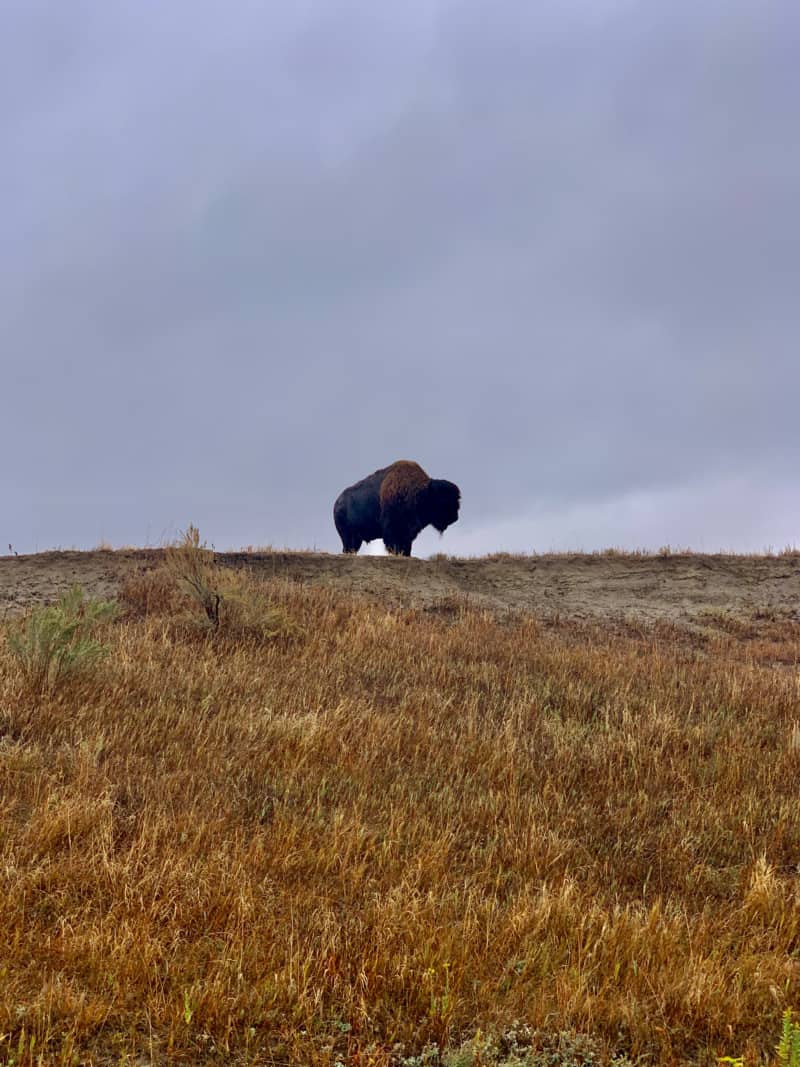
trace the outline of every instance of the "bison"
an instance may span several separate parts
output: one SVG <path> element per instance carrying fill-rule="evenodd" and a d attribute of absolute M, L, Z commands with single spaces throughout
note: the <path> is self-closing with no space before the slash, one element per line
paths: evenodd
<path fill-rule="evenodd" d="M 334 505 L 334 520 L 345 553 L 357 553 L 362 544 L 381 537 L 387 549 L 392 554 L 410 556 L 413 541 L 426 526 L 431 525 L 441 533 L 459 518 L 460 489 L 450 481 L 430 478 L 416 462 L 401 460 L 377 471 L 342 491 Z"/>

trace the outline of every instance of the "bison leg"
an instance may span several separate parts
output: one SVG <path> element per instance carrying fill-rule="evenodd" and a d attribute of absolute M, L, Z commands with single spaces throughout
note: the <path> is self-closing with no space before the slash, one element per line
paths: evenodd
<path fill-rule="evenodd" d="M 411 554 L 411 541 L 404 539 L 384 539 L 384 544 L 388 552 L 394 555 L 399 555 L 409 557 Z"/>
<path fill-rule="evenodd" d="M 388 551 L 393 554 L 405 556 L 410 556 L 412 544 L 419 530 L 415 516 L 408 514 L 407 507 L 391 505 L 384 506 L 381 518 L 382 538 Z"/>

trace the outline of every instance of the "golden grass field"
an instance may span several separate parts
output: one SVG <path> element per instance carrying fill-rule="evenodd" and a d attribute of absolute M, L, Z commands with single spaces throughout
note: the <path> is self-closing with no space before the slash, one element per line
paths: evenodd
<path fill-rule="evenodd" d="M 123 567 L 119 617 L 97 631 L 109 653 L 91 669 L 47 691 L 32 687 L 5 639 L 0 638 L 0 1065 L 148 1063 L 480 1065 L 484 1064 L 707 1063 L 742 1054 L 746 1063 L 770 1063 L 784 1009 L 800 1007 L 800 624 L 791 603 L 727 612 L 718 603 L 688 626 L 671 617 L 630 621 L 489 610 L 450 593 L 410 602 L 295 581 L 264 568 L 236 581 L 236 596 L 278 620 L 273 637 L 250 623 L 209 631 L 159 559 L 147 573 Z M 347 560 L 347 567 L 402 566 L 425 581 L 421 561 Z"/>

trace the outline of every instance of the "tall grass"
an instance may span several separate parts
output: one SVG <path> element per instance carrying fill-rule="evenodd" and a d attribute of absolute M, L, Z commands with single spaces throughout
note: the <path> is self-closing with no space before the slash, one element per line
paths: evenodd
<path fill-rule="evenodd" d="M 11 648 L 0 646 L 0 931 L 0 1061 L 49 1062 L 389 1063 L 461 1048 L 510 1048 L 503 1034 L 526 1032 L 525 1049 L 577 1064 L 584 1033 L 607 1060 L 616 1052 L 657 1062 L 711 1062 L 733 1050 L 752 1062 L 772 1053 L 784 1010 L 797 1006 L 800 977 L 798 681 L 799 627 L 790 621 L 765 621 L 749 632 L 695 640 L 665 629 L 629 634 L 565 625 L 545 630 L 529 619 L 500 622 L 462 606 L 446 613 L 390 609 L 319 589 L 245 582 L 239 593 L 262 597 L 291 623 L 290 640 L 208 634 L 186 625 L 170 596 L 154 595 L 110 629 L 105 669 L 75 693 L 21 691 Z"/>

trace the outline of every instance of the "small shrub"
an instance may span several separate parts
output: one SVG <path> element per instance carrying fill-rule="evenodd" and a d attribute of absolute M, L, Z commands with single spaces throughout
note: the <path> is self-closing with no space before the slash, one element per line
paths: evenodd
<path fill-rule="evenodd" d="M 202 608 L 209 626 L 215 630 L 219 628 L 222 593 L 216 586 L 218 571 L 214 563 L 214 552 L 200 541 L 199 529 L 190 524 L 179 543 L 166 549 L 166 567 L 177 581 L 180 588 L 186 593 Z"/>
<path fill-rule="evenodd" d="M 177 586 L 202 613 L 200 619 L 203 628 L 222 635 L 263 641 L 294 632 L 295 628 L 283 608 L 275 604 L 261 584 L 219 566 L 215 561 L 214 552 L 201 542 L 198 529 L 190 524 L 181 541 L 166 549 L 166 570 Z"/>
<path fill-rule="evenodd" d="M 283 607 L 275 604 L 269 593 L 255 582 L 238 575 L 224 576 L 221 582 L 220 628 L 225 634 L 243 639 L 247 638 L 263 641 L 295 633 L 296 627 Z"/>
<path fill-rule="evenodd" d="M 498 1035 L 480 1033 L 457 1048 L 442 1051 L 436 1043 L 427 1044 L 418 1055 L 396 1057 L 400 1067 L 599 1067 L 603 1062 L 613 1067 L 632 1067 L 632 1061 L 622 1053 L 604 1055 L 600 1042 L 586 1034 L 569 1032 L 549 1033 L 536 1031 L 526 1025 L 516 1024 L 512 1028 Z"/>
<path fill-rule="evenodd" d="M 28 685 L 37 692 L 51 692 L 67 678 L 87 671 L 106 655 L 108 649 L 92 637 L 92 631 L 99 625 L 113 618 L 116 613 L 116 603 L 103 601 L 84 601 L 83 589 L 76 585 L 54 605 L 36 608 L 23 620 L 8 627 L 8 646 L 21 667 Z"/>

